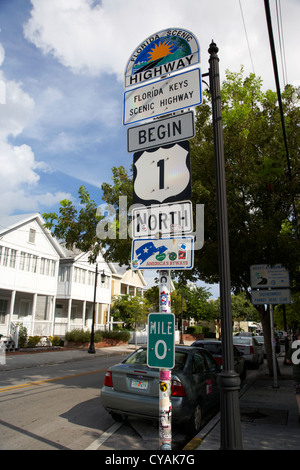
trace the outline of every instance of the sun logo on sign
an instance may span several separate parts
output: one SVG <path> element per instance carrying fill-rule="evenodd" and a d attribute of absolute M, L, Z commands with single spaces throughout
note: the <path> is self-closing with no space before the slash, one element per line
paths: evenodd
<path fill-rule="evenodd" d="M 172 49 L 173 45 L 166 40 L 163 43 L 159 41 L 159 44 L 155 44 L 154 48 L 149 51 L 149 61 L 153 61 L 164 57 L 172 53 Z"/>

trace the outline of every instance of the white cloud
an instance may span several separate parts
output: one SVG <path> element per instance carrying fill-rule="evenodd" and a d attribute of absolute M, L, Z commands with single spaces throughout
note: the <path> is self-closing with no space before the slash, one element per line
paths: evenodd
<path fill-rule="evenodd" d="M 34 101 L 29 95 L 22 90 L 22 85 L 14 81 L 6 80 L 0 70 L 0 79 L 5 91 L 5 102 L 0 107 L 0 138 L 5 141 L 8 136 L 15 136 L 21 133 L 28 122 L 32 113 L 34 106 Z"/>
<path fill-rule="evenodd" d="M 225 69 L 238 72 L 241 65 L 245 65 L 247 73 L 253 71 L 247 42 L 248 37 L 256 75 L 261 75 L 267 86 L 274 88 L 274 80 L 264 6 L 261 0 L 242 1 L 234 0 L 217 0 L 212 7 L 211 0 L 184 2 L 180 0 L 152 0 L 150 4 L 139 0 L 103 0 L 96 4 L 91 0 L 31 0 L 33 6 L 30 19 L 24 26 L 25 37 L 46 54 L 50 53 L 65 66 L 71 68 L 73 72 L 99 76 L 105 73 L 114 73 L 121 80 L 123 76 L 126 62 L 139 43 L 155 32 L 170 27 L 180 27 L 190 30 L 199 39 L 203 69 L 207 71 L 209 58 L 207 50 L 212 39 L 216 42 L 220 49 L 220 64 L 223 80 Z M 282 10 L 286 55 L 292 81 L 294 77 L 294 68 L 300 69 L 293 59 L 298 14 L 300 11 L 299 4 L 293 0 L 285 0 Z M 277 39 L 276 17 L 275 6 L 271 5 L 274 34 Z M 247 33 L 246 38 L 240 6 L 241 4 Z"/>
<path fill-rule="evenodd" d="M 31 194 L 33 189 L 37 192 L 39 180 L 40 180 L 39 172 L 48 173 L 51 171 L 49 165 L 42 161 L 36 161 L 34 153 L 28 144 L 16 145 L 13 144 L 14 139 L 20 135 L 31 120 L 35 109 L 35 105 L 34 101 L 27 93 L 23 91 L 21 83 L 6 79 L 4 75 L 0 70 L 0 83 L 3 86 L 5 99 L 0 104 L 0 160 L 1 176 L 0 199 L 0 215 L 10 214 L 15 211 L 19 212 L 25 210 L 37 211 L 41 204 L 46 205 L 58 202 L 64 197 L 70 196 L 65 193 L 59 193 L 53 194 L 49 193 L 36 195 Z M 5 51 L 0 43 L 0 54 Z"/>
<path fill-rule="evenodd" d="M 17 189 L 23 184 L 34 185 L 38 182 L 39 178 L 38 174 L 34 171 L 35 165 L 34 155 L 31 149 L 28 145 L 14 146 L 2 141 L 0 144 L 0 155 L 1 177 L 1 190 L 5 191 Z"/>
<path fill-rule="evenodd" d="M 16 213 L 29 212 L 37 212 L 41 210 L 41 205 L 44 209 L 53 207 L 53 205 L 58 204 L 63 199 L 72 199 L 71 193 L 57 192 L 53 194 L 49 192 L 41 194 L 37 194 L 33 195 L 31 192 L 20 188 L 14 191 L 10 190 L 1 192 L 0 203 L 0 216 Z"/>

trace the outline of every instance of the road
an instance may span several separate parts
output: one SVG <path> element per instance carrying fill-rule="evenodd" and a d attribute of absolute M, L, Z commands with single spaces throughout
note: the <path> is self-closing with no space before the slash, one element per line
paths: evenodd
<path fill-rule="evenodd" d="M 146 420 L 139 420 L 131 419 L 124 423 L 116 423 L 102 407 L 100 400 L 100 391 L 103 384 L 105 372 L 109 366 L 122 360 L 123 356 L 97 357 L 93 360 L 68 363 L 8 371 L 2 371 L 0 378 L 0 450 L 143 450 L 158 450 L 158 425 Z M 186 436 L 174 428 L 173 435 L 173 449 L 181 449 L 187 440 Z"/>

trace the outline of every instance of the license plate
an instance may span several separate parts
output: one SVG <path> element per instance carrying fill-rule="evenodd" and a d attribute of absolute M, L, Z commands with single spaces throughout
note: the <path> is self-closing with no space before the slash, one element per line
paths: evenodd
<path fill-rule="evenodd" d="M 132 379 L 131 383 L 131 387 L 137 389 L 146 390 L 148 387 L 148 381 L 144 380 L 140 380 Z"/>

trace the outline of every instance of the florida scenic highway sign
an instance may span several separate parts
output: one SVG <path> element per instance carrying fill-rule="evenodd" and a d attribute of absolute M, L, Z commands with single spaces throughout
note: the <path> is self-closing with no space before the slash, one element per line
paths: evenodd
<path fill-rule="evenodd" d="M 140 83 L 156 79 L 162 75 L 180 70 L 200 62 L 200 54 L 198 41 L 190 31 L 178 28 L 169 28 L 153 34 L 143 41 L 134 51 L 131 55 L 127 63 L 125 70 L 125 87 L 136 86 Z"/>

